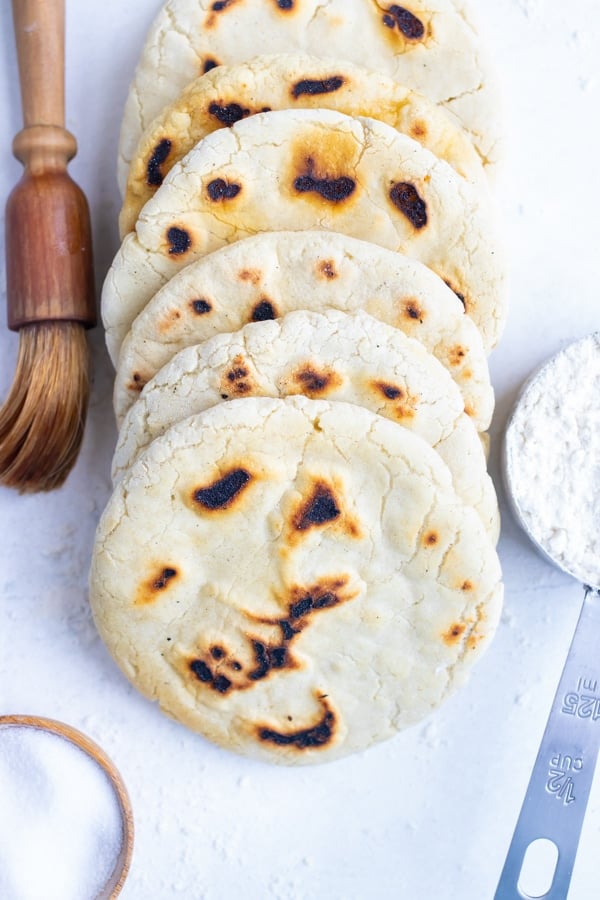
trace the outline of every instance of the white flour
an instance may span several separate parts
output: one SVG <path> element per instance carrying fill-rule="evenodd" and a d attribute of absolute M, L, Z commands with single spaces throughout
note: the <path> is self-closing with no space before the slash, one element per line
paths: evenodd
<path fill-rule="evenodd" d="M 569 346 L 547 363 L 526 389 L 507 431 L 506 440 L 507 473 L 515 501 L 532 536 L 558 563 L 581 581 L 592 586 L 600 586 L 600 332 Z"/>
<path fill-rule="evenodd" d="M 114 869 L 122 842 L 122 823 L 117 797 L 104 770 L 74 744 L 56 734 L 27 726 L 11 725 L 0 727 L 0 897 L 4 900 L 94 900 L 107 883 Z"/>

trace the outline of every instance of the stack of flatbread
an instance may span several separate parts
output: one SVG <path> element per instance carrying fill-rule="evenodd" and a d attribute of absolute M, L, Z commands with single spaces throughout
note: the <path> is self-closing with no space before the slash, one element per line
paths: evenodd
<path fill-rule="evenodd" d="M 108 349 L 116 368 L 114 404 L 120 431 L 113 463 L 114 493 L 99 524 L 91 574 L 91 602 L 99 631 L 125 674 L 167 713 L 226 748 L 278 763 L 315 763 L 362 750 L 428 715 L 460 685 L 495 633 L 503 593 L 497 554 L 498 508 L 484 449 L 494 401 L 486 359 L 500 337 L 505 317 L 504 273 L 494 226 L 490 179 L 499 156 L 498 104 L 479 38 L 461 0 L 413 0 L 406 6 L 371 0 L 168 0 L 148 35 L 127 101 L 119 151 L 122 244 L 105 281 L 102 306 Z"/>

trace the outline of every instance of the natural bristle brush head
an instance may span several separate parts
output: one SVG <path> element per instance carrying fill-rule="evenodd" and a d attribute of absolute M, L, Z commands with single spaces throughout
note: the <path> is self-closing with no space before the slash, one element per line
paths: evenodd
<path fill-rule="evenodd" d="M 20 332 L 17 366 L 12 387 L 0 412 L 0 481 L 23 492 L 49 491 L 62 485 L 77 458 L 83 436 L 88 398 L 88 348 L 84 326 L 73 322 L 49 322 L 23 326 Z"/>

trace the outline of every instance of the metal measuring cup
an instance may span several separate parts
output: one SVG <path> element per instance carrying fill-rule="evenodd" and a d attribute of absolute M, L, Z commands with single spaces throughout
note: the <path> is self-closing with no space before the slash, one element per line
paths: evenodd
<path fill-rule="evenodd" d="M 567 897 L 600 744 L 600 584 L 589 581 L 598 581 L 596 565 L 589 564 L 595 576 L 586 578 L 585 565 L 569 565 L 568 552 L 559 559 L 547 540 L 539 534 L 530 512 L 520 503 L 518 482 L 519 452 L 523 411 L 532 391 L 542 388 L 556 389 L 556 396 L 561 396 L 561 385 L 552 383 L 559 369 L 555 363 L 576 364 L 583 348 L 600 357 L 600 332 L 570 345 L 537 370 L 526 384 L 508 422 L 503 451 L 503 473 L 509 502 L 517 520 L 540 552 L 555 565 L 585 584 L 583 605 L 532 773 L 495 896 L 495 900 L 517 900 L 534 897 L 540 900 L 563 900 Z M 555 848 L 541 893 L 527 894 L 520 881 L 529 848 L 542 841 Z M 600 409 L 600 393 L 596 401 Z"/>

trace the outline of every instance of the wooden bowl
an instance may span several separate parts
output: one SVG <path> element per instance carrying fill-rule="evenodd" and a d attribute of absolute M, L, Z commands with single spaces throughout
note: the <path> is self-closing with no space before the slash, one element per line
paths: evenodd
<path fill-rule="evenodd" d="M 96 900 L 113 900 L 120 894 L 129 870 L 133 850 L 134 830 L 132 810 L 128 794 L 120 773 L 101 748 L 87 736 L 73 727 L 58 721 L 41 717 L 25 715 L 0 715 L 0 728 L 13 726 L 30 727 L 55 734 L 71 742 L 88 755 L 105 773 L 116 794 L 120 810 L 123 832 L 123 838 L 120 852 L 113 871 L 108 881 Z"/>

